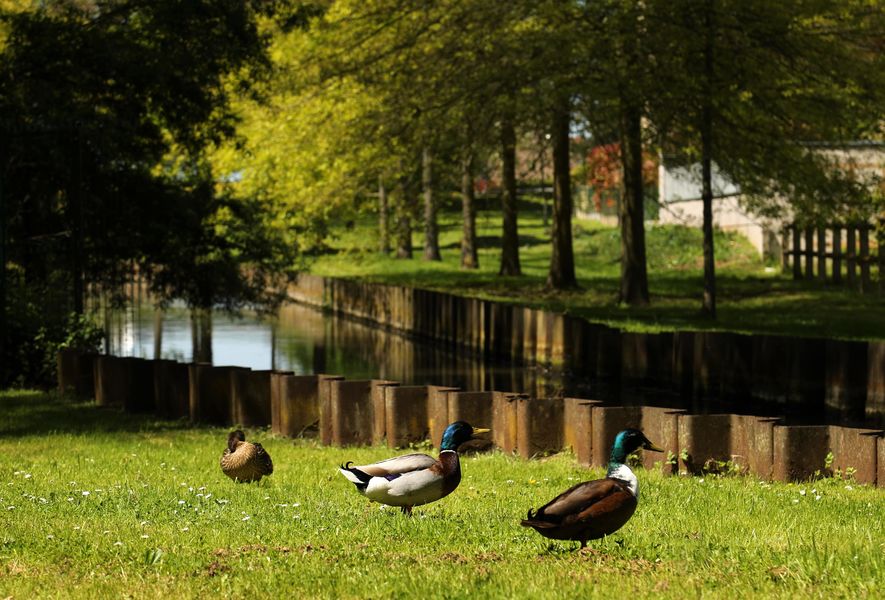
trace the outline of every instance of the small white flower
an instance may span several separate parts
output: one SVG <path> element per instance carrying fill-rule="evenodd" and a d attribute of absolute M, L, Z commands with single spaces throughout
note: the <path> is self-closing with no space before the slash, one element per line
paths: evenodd
<path fill-rule="evenodd" d="M 700 478 L 698 481 L 698 483 L 703 484 L 705 480 L 703 479 L 705 478 Z"/>
<path fill-rule="evenodd" d="M 799 502 L 799 500 L 798 499 L 794 499 L 791 501 L 795 504 L 798 504 Z"/>
<path fill-rule="evenodd" d="M 265 496 L 264 499 L 265 500 L 269 500 L 270 498 L 269 496 Z"/>
<path fill-rule="evenodd" d="M 91 492 L 83 490 L 85 491 L 82 491 L 82 495 L 85 496 L 87 496 L 91 494 L 89 493 Z"/>
<path fill-rule="evenodd" d="M 141 525 L 142 527 L 149 523 L 149 521 L 143 521 L 140 523 L 140 527 Z"/>
<path fill-rule="evenodd" d="M 248 515 L 247 515 L 242 518 L 242 521 L 248 521 L 251 517 Z"/>
<path fill-rule="evenodd" d="M 145 534 L 146 535 L 143 535 L 139 536 L 143 539 L 148 539 L 149 537 L 149 536 Z"/>
<path fill-rule="evenodd" d="M 806 495 L 806 491 L 807 490 L 803 489 L 799 491 L 799 493 L 801 496 L 805 496 Z"/>
<path fill-rule="evenodd" d="M 845 485 L 845 489 L 849 491 L 853 490 L 853 486 L 849 485 Z"/>
<path fill-rule="evenodd" d="M 188 527 L 185 527 L 181 529 L 182 532 L 186 532 L 190 530 L 189 529 Z"/>
<path fill-rule="evenodd" d="M 73 529 L 75 530 L 79 530 L 82 528 L 79 526 L 74 526 Z"/>
<path fill-rule="evenodd" d="M 298 514 L 297 514 L 293 516 L 293 520 L 294 519 L 298 520 L 301 519 L 301 516 Z"/>
<path fill-rule="evenodd" d="M 13 506 L 7 506 L 7 510 L 13 510 L 17 507 Z"/>
<path fill-rule="evenodd" d="M 181 505 L 185 504 L 186 503 L 185 500 L 178 500 L 178 504 Z"/>
<path fill-rule="evenodd" d="M 202 486 L 198 488 L 201 491 L 203 491 L 207 488 L 204 486 Z"/>
<path fill-rule="evenodd" d="M 514 480 L 510 479 L 509 479 L 505 481 L 507 482 L 506 483 L 511 485 L 514 484 Z"/>
<path fill-rule="evenodd" d="M 821 499 L 823 497 L 820 495 L 815 495 L 815 500 L 817 501 Z"/>
<path fill-rule="evenodd" d="M 212 494 L 210 493 L 205 495 L 205 499 L 208 499 L 212 497 Z"/>
<path fill-rule="evenodd" d="M 50 540 L 54 539 L 55 536 L 51 534 L 46 536 L 46 539 Z"/>
<path fill-rule="evenodd" d="M 121 546 L 124 544 L 120 541 L 118 541 L 114 543 L 114 546 Z"/>
<path fill-rule="evenodd" d="M 300 503 L 294 502 L 296 503 L 292 503 L 292 506 L 295 507 L 300 507 Z"/>
<path fill-rule="evenodd" d="M 31 478 L 33 474 L 27 473 L 25 475 L 24 473 L 24 478 L 27 479 Z"/>

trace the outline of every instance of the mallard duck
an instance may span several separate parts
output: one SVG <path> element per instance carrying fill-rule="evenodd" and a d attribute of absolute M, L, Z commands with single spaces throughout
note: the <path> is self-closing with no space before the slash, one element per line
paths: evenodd
<path fill-rule="evenodd" d="M 638 492 L 638 480 L 632 471 L 625 463 L 628 456 L 639 448 L 659 452 L 663 450 L 649 441 L 641 431 L 634 429 L 626 429 L 617 434 L 612 448 L 606 478 L 580 483 L 564 492 L 536 511 L 529 509 L 527 518 L 521 521 L 522 526 L 532 528 L 546 538 L 579 541 L 583 550 L 588 540 L 601 538 L 618 530 L 630 519 L 637 506 Z"/>
<path fill-rule="evenodd" d="M 438 460 L 424 454 L 410 454 L 362 466 L 352 466 L 352 461 L 340 466 L 340 472 L 355 485 L 358 491 L 372 501 L 387 505 L 400 507 L 404 514 L 410 515 L 413 507 L 439 500 L 454 491 L 460 483 L 461 475 L 458 447 L 476 434 L 487 433 L 490 429 L 474 428 L 466 422 L 460 421 L 448 425 L 443 435 Z"/>
<path fill-rule="evenodd" d="M 227 447 L 222 454 L 220 465 L 223 473 L 235 481 L 244 482 L 258 481 L 264 476 L 270 476 L 273 472 L 273 464 L 270 456 L 259 443 L 245 442 L 245 434 L 240 430 L 235 430 L 229 434 Z"/>

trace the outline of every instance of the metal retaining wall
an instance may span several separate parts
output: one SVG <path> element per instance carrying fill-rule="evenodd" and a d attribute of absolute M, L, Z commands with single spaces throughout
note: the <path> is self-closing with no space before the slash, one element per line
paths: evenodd
<path fill-rule="evenodd" d="M 885 438 L 882 431 L 832 426 L 789 426 L 776 419 L 734 414 L 702 415 L 650 406 L 606 406 L 597 400 L 576 398 L 532 398 L 522 394 L 466 391 L 441 386 L 401 386 L 397 382 L 377 380 L 347 380 L 340 376 L 320 374 L 300 377 L 287 372 L 254 371 L 243 368 L 82 354 L 67 350 L 58 355 L 59 392 L 95 399 L 100 406 L 117 406 L 129 412 L 155 411 L 158 415 L 224 426 L 270 427 L 273 433 L 292 437 L 315 436 L 324 444 L 344 446 L 386 443 L 393 448 L 429 439 L 437 444 L 447 423 L 461 419 L 492 430 L 487 441 L 472 444 L 476 450 L 493 446 L 529 458 L 571 448 L 581 465 L 604 466 L 615 434 L 625 427 L 641 428 L 650 439 L 666 450 L 666 454 L 648 453 L 640 458 L 644 466 L 668 473 L 737 470 L 776 480 L 801 480 L 835 471 L 852 472 L 858 482 L 885 487 Z M 91 370 L 91 386 L 85 374 Z"/>
<path fill-rule="evenodd" d="M 878 427 L 885 427 L 885 341 L 868 342 L 768 335 L 747 335 L 727 332 L 685 331 L 662 333 L 625 332 L 577 317 L 541 310 L 420 289 L 306 275 L 301 275 L 288 291 L 291 299 L 398 331 L 431 339 L 438 343 L 467 348 L 487 356 L 499 356 L 583 374 L 587 379 L 638 386 L 674 393 L 701 402 L 712 399 L 736 404 L 750 399 L 765 404 L 776 414 L 822 417 Z"/>

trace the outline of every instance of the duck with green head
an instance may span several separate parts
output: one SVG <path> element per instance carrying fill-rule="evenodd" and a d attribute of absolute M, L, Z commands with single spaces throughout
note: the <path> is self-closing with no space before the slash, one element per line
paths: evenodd
<path fill-rule="evenodd" d="M 636 509 L 639 491 L 637 478 L 626 463 L 627 457 L 639 448 L 659 452 L 663 450 L 650 442 L 640 430 L 626 429 L 617 434 L 612 448 L 606 478 L 580 483 L 564 492 L 536 511 L 529 509 L 527 518 L 521 521 L 521 526 L 533 528 L 544 537 L 552 539 L 579 541 L 584 549 L 588 540 L 601 538 L 618 530 L 628 521 Z"/>
<path fill-rule="evenodd" d="M 424 454 L 410 454 L 363 466 L 353 466 L 351 461 L 340 467 L 340 472 L 355 485 L 357 490 L 372 501 L 387 505 L 400 507 L 405 514 L 411 514 L 413 507 L 439 500 L 454 491 L 460 483 L 461 475 L 458 447 L 476 435 L 490 430 L 474 427 L 465 422 L 459 421 L 449 425 L 443 434 L 438 460 Z"/>

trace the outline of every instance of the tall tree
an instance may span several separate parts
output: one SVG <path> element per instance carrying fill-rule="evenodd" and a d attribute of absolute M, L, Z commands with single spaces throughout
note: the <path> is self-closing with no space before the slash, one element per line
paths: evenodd
<path fill-rule="evenodd" d="M 433 163 L 433 153 L 429 147 L 425 146 L 422 150 L 422 184 L 424 200 L 424 248 L 423 259 L 430 261 L 441 261 L 439 245 L 439 233 L 437 219 L 437 204 L 434 192 Z"/>
<path fill-rule="evenodd" d="M 502 177 L 502 248 L 499 275 L 512 276 L 521 275 L 517 221 L 518 217 L 518 195 L 516 175 L 516 137 L 515 128 L 511 117 L 505 116 L 500 125 Z"/>
<path fill-rule="evenodd" d="M 699 178 L 703 206 L 704 254 L 703 312 L 716 317 L 716 291 L 712 204 L 715 198 L 714 171 L 739 186 L 745 206 L 761 215 L 793 216 L 808 223 L 826 221 L 842 214 L 867 220 L 874 210 L 869 189 L 861 185 L 851 168 L 851 153 L 844 150 L 854 141 L 880 137 L 883 132 L 882 107 L 885 103 L 885 66 L 880 48 L 885 15 L 880 2 L 822 0 L 769 3 L 760 1 L 700 0 L 684 4 L 652 3 L 649 17 L 664 38 L 679 41 L 669 46 L 666 78 L 674 94 L 656 97 L 649 103 L 651 119 L 659 133 L 665 153 L 678 163 L 693 167 L 700 161 Z"/>
<path fill-rule="evenodd" d="M 570 141 L 571 107 L 570 100 L 567 96 L 561 99 L 560 104 L 553 112 L 552 138 L 553 144 L 554 184 L 554 197 L 551 263 L 547 282 L 548 286 L 558 289 L 569 289 L 578 287 L 575 272 L 571 224 L 572 206 L 570 167 Z"/>
<path fill-rule="evenodd" d="M 463 228 L 461 246 L 461 258 L 460 267 L 466 269 L 479 269 L 479 263 L 476 234 L 476 214 L 474 184 L 474 172 L 473 168 L 474 156 L 473 149 L 469 145 L 464 151 L 461 161 L 461 188 Z"/>
<path fill-rule="evenodd" d="M 132 275 L 133 266 L 148 279 L 155 294 L 163 301 L 179 297 L 196 306 L 222 304 L 234 308 L 248 302 L 274 302 L 280 297 L 267 291 L 276 285 L 292 255 L 261 209 L 231 197 L 217 181 L 205 158 L 208 148 L 234 132 L 227 82 L 237 80 L 242 90 L 266 74 L 265 44 L 257 23 L 266 15 L 264 2 L 229 3 L 218 0 L 202 0 L 186 4 L 170 0 L 146 3 L 135 0 L 71 2 L 34 3 L 33 10 L 0 13 L 2 44 L 0 48 L 0 166 L 6 229 L 16 276 L 3 287 L 15 295 L 15 326 L 14 335 L 22 347 L 34 344 L 36 322 L 57 334 L 69 311 L 80 311 L 87 285 L 117 288 Z M 26 314 L 30 306 L 40 307 L 41 316 Z"/>

